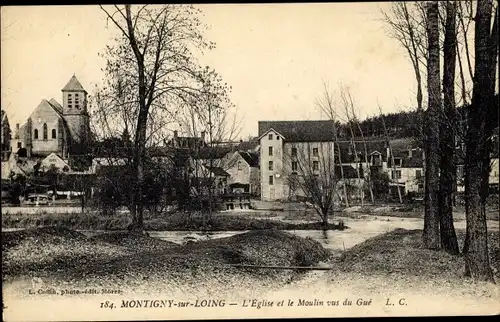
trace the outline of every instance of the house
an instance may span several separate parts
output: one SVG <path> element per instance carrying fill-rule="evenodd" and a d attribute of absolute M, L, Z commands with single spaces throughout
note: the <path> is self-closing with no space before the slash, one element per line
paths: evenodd
<path fill-rule="evenodd" d="M 70 154 L 76 155 L 85 154 L 87 150 L 90 139 L 90 134 L 89 115 L 87 109 L 87 93 L 74 74 L 69 81 L 62 89 L 62 105 L 53 98 L 49 100 L 43 99 L 28 118 L 25 124 L 21 126 L 17 123 L 15 134 L 11 144 L 16 150 L 25 149 L 28 157 L 37 157 L 44 158 L 53 153 L 64 159 L 68 158 Z"/>
<path fill-rule="evenodd" d="M 171 140 L 165 142 L 165 145 L 169 147 L 187 149 L 191 151 L 195 151 L 196 150 L 207 146 L 205 139 L 205 131 L 200 132 L 200 137 L 179 136 L 177 130 L 173 131 L 173 136 Z"/>
<path fill-rule="evenodd" d="M 254 196 L 260 196 L 260 173 L 259 154 L 254 152 L 238 151 L 234 152 L 228 152 L 232 155 L 228 157 L 228 161 L 226 167 L 226 171 L 229 175 L 228 182 L 230 192 L 235 193 L 248 193 Z"/>
<path fill-rule="evenodd" d="M 301 159 L 307 159 L 312 172 L 319 172 L 321 167 L 325 167 L 328 163 L 333 165 L 334 149 L 333 143 L 335 135 L 334 130 L 334 122 L 321 120 L 317 121 L 259 121 L 258 128 L 259 128 L 260 160 L 261 188 L 261 201 L 276 201 L 290 198 L 290 190 L 296 189 L 291 186 L 290 176 L 296 174 L 297 166 Z"/>
<path fill-rule="evenodd" d="M 373 140 L 363 140 L 356 139 L 352 140 L 344 140 L 336 142 L 336 148 L 335 152 L 337 152 L 336 163 L 352 166 L 355 170 L 359 170 L 361 175 L 366 178 L 369 173 L 380 172 L 387 173 L 388 169 L 388 158 L 390 154 L 390 149 L 385 139 Z"/>
<path fill-rule="evenodd" d="M 410 192 L 419 193 L 424 193 L 424 188 L 423 179 L 424 175 L 423 170 L 423 149 L 415 148 L 410 146 L 406 149 L 399 149 L 396 147 L 393 148 L 393 157 L 389 158 L 388 165 L 389 170 L 388 172 L 391 183 L 394 186 L 398 185 L 402 188 L 400 192 L 404 195 Z M 392 161 L 394 158 L 394 166 Z"/>
<path fill-rule="evenodd" d="M 406 138 L 404 139 L 395 139 L 388 142 L 384 139 L 363 141 L 357 139 L 349 141 L 341 141 L 338 143 L 340 150 L 342 164 L 351 166 L 355 169 L 359 169 L 360 176 L 368 180 L 368 175 L 376 172 L 381 173 L 386 173 L 391 181 L 389 185 L 395 189 L 399 186 L 403 195 L 409 192 L 423 192 L 423 151 L 414 144 L 411 139 Z M 368 156 L 365 158 L 365 151 Z M 353 152 L 356 151 L 357 155 Z"/>

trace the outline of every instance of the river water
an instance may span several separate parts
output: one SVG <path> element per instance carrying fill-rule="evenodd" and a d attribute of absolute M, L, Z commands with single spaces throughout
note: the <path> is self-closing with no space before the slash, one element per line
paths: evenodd
<path fill-rule="evenodd" d="M 338 252 L 352 247 L 368 239 L 387 232 L 400 228 L 411 230 L 414 229 L 423 229 L 423 220 L 419 218 L 405 218 L 381 216 L 361 216 L 360 218 L 336 217 L 335 222 L 341 220 L 350 228 L 342 231 L 338 230 L 321 231 L 323 230 L 291 230 L 287 232 L 303 238 L 308 237 L 321 243 L 324 247 L 333 251 Z M 197 241 L 229 237 L 238 234 L 244 233 L 247 231 L 214 231 L 210 232 L 194 231 L 148 231 L 150 236 L 156 238 L 179 244 L 183 244 L 189 241 Z M 487 220 L 488 230 L 498 230 L 499 226 L 498 221 Z M 466 220 L 461 220 L 454 223 L 456 229 L 465 229 Z M 106 231 L 79 231 L 88 236 L 94 235 L 98 233 L 103 233 Z M 286 220 L 282 218 L 274 217 L 273 220 L 282 220 L 287 222 L 298 223 L 305 222 L 301 220 Z M 2 229 L 2 231 L 10 231 L 19 229 Z"/>
<path fill-rule="evenodd" d="M 335 221 L 341 220 L 350 228 L 342 231 L 338 230 L 321 231 L 323 230 L 292 230 L 288 232 L 300 237 L 309 237 L 321 243 L 324 247 L 333 251 L 341 251 L 352 247 L 372 237 L 401 228 L 409 230 L 416 229 L 423 229 L 423 220 L 418 218 L 404 218 L 380 216 L 365 216 L 362 218 L 356 219 L 345 217 L 337 217 Z M 190 240 L 195 241 L 229 237 L 238 234 L 244 233 L 246 231 L 231 231 L 211 232 L 207 233 L 194 231 L 149 231 L 150 236 L 162 239 L 168 241 L 181 244 Z M 498 221 L 487 221 L 488 229 L 494 229 L 498 230 Z M 461 220 L 454 223 L 456 229 L 465 229 L 465 221 Z M 297 222 L 292 220 L 286 222 Z"/>

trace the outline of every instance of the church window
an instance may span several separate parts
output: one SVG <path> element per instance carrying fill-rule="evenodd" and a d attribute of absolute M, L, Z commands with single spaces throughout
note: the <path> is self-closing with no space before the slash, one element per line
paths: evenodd
<path fill-rule="evenodd" d="M 35 129 L 34 132 L 34 139 L 38 139 L 38 129 Z"/>
<path fill-rule="evenodd" d="M 72 94 L 68 94 L 68 108 L 72 108 L 72 102 L 73 104 L 72 98 Z"/>
<path fill-rule="evenodd" d="M 47 125 L 45 122 L 43 125 L 43 139 L 46 140 L 47 140 L 48 136 L 48 132 Z"/>
<path fill-rule="evenodd" d="M 52 139 L 56 139 L 57 135 L 56 134 L 56 129 L 52 129 Z"/>
<path fill-rule="evenodd" d="M 77 92 L 75 95 L 75 108 L 79 109 L 79 96 Z"/>

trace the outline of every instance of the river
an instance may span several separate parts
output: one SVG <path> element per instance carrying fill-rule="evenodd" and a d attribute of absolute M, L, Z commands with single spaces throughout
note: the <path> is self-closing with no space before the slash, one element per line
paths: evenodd
<path fill-rule="evenodd" d="M 370 217 L 372 216 L 365 216 L 362 218 L 356 219 L 345 217 L 337 217 L 336 220 L 341 220 L 350 228 L 342 231 L 336 230 L 323 231 L 321 230 L 292 230 L 288 232 L 300 237 L 309 237 L 321 243 L 324 247 L 333 251 L 341 251 L 352 247 L 368 239 L 387 232 L 400 228 L 411 230 L 414 229 L 423 229 L 423 220 L 418 218 L 405 218 L 382 216 Z M 188 231 L 149 231 L 150 236 L 172 242 L 181 244 L 190 240 L 194 241 L 228 237 L 238 234 L 244 233 L 246 231 L 216 231 L 212 232 Z M 498 230 L 499 225 L 497 221 L 487 220 L 488 229 L 494 229 Z M 454 223 L 456 229 L 465 229 L 466 222 L 463 219 Z M 286 221 L 289 222 L 297 222 L 295 221 Z"/>
<path fill-rule="evenodd" d="M 411 230 L 414 229 L 423 229 L 423 220 L 419 218 L 406 218 L 382 216 L 360 216 L 360 218 L 336 217 L 335 221 L 342 220 L 349 228 L 343 231 L 337 230 L 321 231 L 323 230 L 291 230 L 287 232 L 303 238 L 309 237 L 321 243 L 326 248 L 335 252 L 340 252 L 345 249 L 348 249 L 368 239 L 387 232 L 400 228 Z M 247 231 L 214 231 L 210 232 L 194 231 L 149 231 L 149 236 L 179 244 L 183 244 L 190 240 L 197 241 L 229 237 L 238 234 L 244 233 Z M 498 231 L 499 227 L 498 221 L 492 220 L 487 220 L 488 230 L 494 229 Z M 466 224 L 465 220 L 459 220 L 454 223 L 456 229 L 465 229 Z M 106 231 L 79 231 L 88 236 L 94 235 L 98 233 L 103 233 Z M 296 223 L 305 222 L 301 220 L 286 220 L 282 218 L 273 218 L 276 220 L 282 220 L 288 222 Z M 2 231 L 10 231 L 19 229 L 2 229 Z"/>

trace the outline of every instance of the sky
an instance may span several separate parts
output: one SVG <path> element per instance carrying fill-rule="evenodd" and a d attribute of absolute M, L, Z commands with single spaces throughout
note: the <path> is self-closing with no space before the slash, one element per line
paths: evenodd
<path fill-rule="evenodd" d="M 204 34 L 207 39 L 216 43 L 216 48 L 200 57 L 200 63 L 213 67 L 232 88 L 230 97 L 236 108 L 236 116 L 243 120 L 240 137 L 257 136 L 258 120 L 305 120 L 326 119 L 315 106 L 315 100 L 321 96 L 324 82 L 335 92 L 341 83 L 349 86 L 360 118 L 379 114 L 378 103 L 386 113 L 414 107 L 416 88 L 412 69 L 400 45 L 388 35 L 386 26 L 381 20 L 380 10 L 391 6 L 388 2 L 376 3 L 266 4 L 217 4 L 197 5 L 203 12 L 202 21 L 210 27 Z M 105 60 L 98 55 L 117 32 L 111 25 L 107 26 L 105 15 L 98 6 L 27 6 L 1 7 L 1 106 L 7 113 L 12 128 L 17 123 L 23 124 L 42 99 L 54 98 L 62 102 L 61 90 L 74 73 L 89 93 L 103 81 Z"/>

